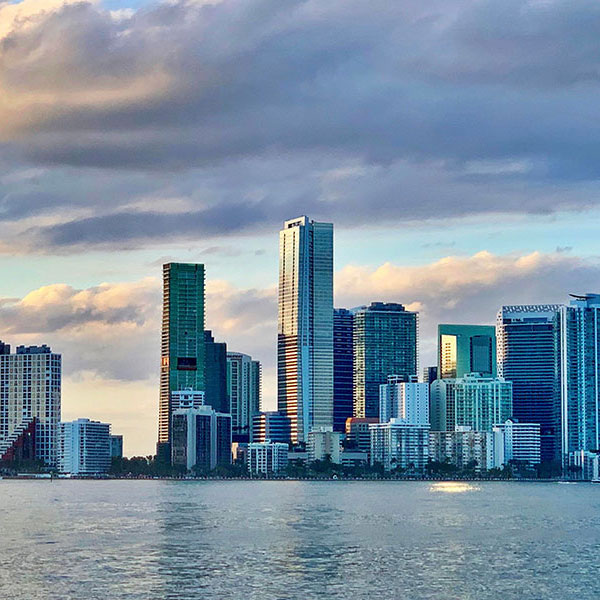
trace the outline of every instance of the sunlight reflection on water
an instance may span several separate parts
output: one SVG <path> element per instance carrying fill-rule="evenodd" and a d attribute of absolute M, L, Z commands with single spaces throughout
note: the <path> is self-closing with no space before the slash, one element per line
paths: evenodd
<path fill-rule="evenodd" d="M 431 492 L 458 493 L 462 493 L 476 491 L 480 491 L 480 487 L 476 485 L 470 483 L 453 481 L 445 481 L 443 482 L 437 482 L 433 484 L 429 488 Z"/>

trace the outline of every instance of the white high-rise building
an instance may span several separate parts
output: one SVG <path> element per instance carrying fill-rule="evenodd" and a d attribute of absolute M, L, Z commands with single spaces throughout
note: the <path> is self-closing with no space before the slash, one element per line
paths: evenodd
<path fill-rule="evenodd" d="M 493 456 L 493 433 L 486 431 L 474 431 L 468 427 L 457 427 L 456 431 L 429 431 L 429 459 L 441 463 L 448 462 L 463 469 L 473 466 L 475 471 L 489 470 L 494 465 Z"/>
<path fill-rule="evenodd" d="M 409 424 L 397 419 L 392 419 L 386 423 L 370 424 L 371 444 L 370 460 L 372 465 L 376 463 L 381 463 L 386 471 L 396 468 L 408 469 L 422 471 L 428 462 L 429 450 L 429 424 Z"/>
<path fill-rule="evenodd" d="M 288 463 L 288 444 L 277 442 L 266 441 L 261 443 L 250 443 L 248 446 L 248 470 L 252 473 L 261 473 L 265 474 L 272 473 L 276 473 L 284 470 Z"/>
<path fill-rule="evenodd" d="M 15 353 L 11 354 L 9 346 L 0 342 L 0 456 L 6 451 L 11 439 L 29 423 L 35 420 L 35 457 L 49 466 L 57 466 L 58 429 L 61 413 L 61 355 L 52 352 L 48 346 L 18 346 Z"/>
<path fill-rule="evenodd" d="M 494 461 L 494 467 L 501 467 L 508 464 L 511 461 L 515 461 L 527 463 L 534 465 L 540 463 L 540 423 L 521 423 L 514 419 L 508 419 L 504 423 L 495 425 L 493 429 Z"/>
<path fill-rule="evenodd" d="M 308 441 L 307 445 L 309 461 L 324 460 L 328 455 L 333 463 L 339 464 L 341 460 L 341 438 L 342 434 L 339 432 L 334 432 L 331 427 L 321 427 L 310 431 L 308 435 Z"/>
<path fill-rule="evenodd" d="M 58 468 L 60 472 L 76 475 L 96 475 L 108 472 L 111 462 L 111 445 L 110 424 L 84 418 L 69 422 L 64 422 L 59 424 L 59 439 Z"/>
<path fill-rule="evenodd" d="M 403 376 L 390 375 L 388 379 L 388 384 L 380 384 L 380 399 L 379 414 L 380 422 L 384 423 L 393 418 L 399 419 L 407 423 L 416 424 L 429 424 L 429 383 L 417 383 L 417 376 L 411 377 L 411 381 L 407 382 Z"/>
<path fill-rule="evenodd" d="M 280 234 L 279 301 L 278 328 L 278 410 L 289 418 L 291 423 L 291 441 L 306 443 L 310 429 L 333 426 L 333 225 L 329 223 L 318 223 L 303 216 L 285 222 Z"/>
<path fill-rule="evenodd" d="M 232 434 L 234 439 L 245 438 L 248 442 L 251 432 L 253 417 L 260 412 L 261 392 L 261 364 L 250 356 L 246 354 L 234 352 L 227 352 L 227 381 L 230 411 L 232 418 Z"/>

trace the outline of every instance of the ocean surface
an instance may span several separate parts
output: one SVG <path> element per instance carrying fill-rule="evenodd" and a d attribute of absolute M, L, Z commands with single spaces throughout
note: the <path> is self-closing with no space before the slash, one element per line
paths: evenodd
<path fill-rule="evenodd" d="M 490 599 L 600 599 L 600 485 L 544 483 L 299 482 L 44 481 L 1 481 L 0 486 L 0 598 L 13 600 L 70 599 L 295 599 Z"/>

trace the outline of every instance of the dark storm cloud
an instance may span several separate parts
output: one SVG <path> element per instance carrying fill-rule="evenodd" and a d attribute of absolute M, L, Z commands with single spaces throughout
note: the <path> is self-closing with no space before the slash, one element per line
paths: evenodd
<path fill-rule="evenodd" d="M 154 5 L 118 19 L 92 4 L 78 3 L 27 15 L 0 32 L 0 137 L 2 154 L 11 156 L 10 169 L 41 166 L 46 171 L 27 185 L 3 180 L 0 160 L 0 219 L 13 220 L 46 213 L 56 215 L 55 223 L 28 228 L 29 245 L 136 244 L 171 236 L 222 235 L 257 225 L 267 228 L 295 213 L 306 212 L 344 224 L 401 221 L 497 212 L 540 213 L 595 206 L 598 199 L 584 185 L 600 178 L 600 108 L 597 101 L 600 72 L 600 6 L 595 2 L 511 0 L 409 2 L 309 0 L 225 0 L 219 3 L 177 2 Z M 169 209 L 172 199 L 188 201 L 188 208 Z M 164 197 L 160 211 L 144 203 Z"/>

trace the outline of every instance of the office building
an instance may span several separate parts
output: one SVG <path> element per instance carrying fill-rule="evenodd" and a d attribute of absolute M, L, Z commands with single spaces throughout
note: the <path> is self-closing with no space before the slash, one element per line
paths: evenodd
<path fill-rule="evenodd" d="M 476 431 L 492 431 L 493 425 L 505 422 L 512 415 L 512 383 L 501 378 L 484 377 L 476 373 L 470 373 L 459 379 L 437 380 L 431 385 L 430 392 L 431 396 L 430 411 L 432 430 L 453 431 L 458 426 L 469 427 Z"/>
<path fill-rule="evenodd" d="M 250 443 L 248 446 L 248 469 L 251 474 L 270 474 L 279 473 L 285 471 L 288 463 L 288 444 L 276 442 L 267 441 L 260 443 Z"/>
<path fill-rule="evenodd" d="M 307 445 L 308 455 L 308 460 L 311 462 L 319 460 L 325 460 L 328 456 L 333 463 L 339 464 L 341 460 L 341 433 L 332 431 L 332 428 L 323 428 L 313 429 L 309 432 Z"/>
<path fill-rule="evenodd" d="M 484 376 L 491 377 L 496 377 L 496 336 L 494 326 L 476 325 L 462 325 L 440 324 L 438 328 L 438 371 L 440 379 L 451 379 L 460 378 L 469 373 L 477 372 Z"/>
<path fill-rule="evenodd" d="M 175 390 L 171 392 L 171 405 L 172 411 L 193 408 L 197 409 L 204 405 L 205 392 L 191 389 L 187 389 L 183 390 Z"/>
<path fill-rule="evenodd" d="M 157 454 L 166 461 L 170 455 L 171 416 L 173 411 L 171 404 L 171 392 L 188 389 L 205 391 L 205 387 L 204 280 L 204 264 L 168 263 L 163 266 L 163 312 L 162 319 L 159 418 Z"/>
<path fill-rule="evenodd" d="M 61 354 L 53 353 L 48 346 L 20 346 L 11 354 L 9 345 L 2 344 L 0 356 L 0 456 L 4 455 L 17 440 L 23 441 L 21 437 L 35 420 L 35 457 L 49 467 L 55 467 L 57 463 L 58 441 L 58 428 L 61 412 Z"/>
<path fill-rule="evenodd" d="M 387 422 L 393 418 L 402 420 L 407 423 L 418 424 L 429 424 L 429 384 L 416 382 L 416 376 L 411 377 L 408 382 L 403 376 L 389 375 L 387 384 L 380 385 L 380 401 L 379 414 L 380 422 Z"/>
<path fill-rule="evenodd" d="M 508 419 L 503 423 L 493 426 L 494 457 L 494 467 L 501 467 L 511 462 L 526 463 L 532 465 L 540 464 L 540 425 L 537 423 L 521 423 L 514 419 Z"/>
<path fill-rule="evenodd" d="M 294 443 L 307 441 L 309 431 L 314 428 L 333 426 L 333 225 L 329 223 L 318 223 L 304 216 L 284 222 L 284 227 L 280 234 L 280 245 L 278 335 L 278 410 L 291 420 L 291 438 Z"/>
<path fill-rule="evenodd" d="M 379 417 L 379 386 L 387 381 L 387 377 L 393 374 L 408 377 L 418 374 L 417 355 L 418 333 L 418 313 L 405 310 L 402 304 L 375 302 L 368 307 L 355 308 L 354 323 L 354 417 Z"/>
<path fill-rule="evenodd" d="M 110 454 L 111 458 L 123 458 L 123 435 L 110 435 L 111 454 Z"/>
<path fill-rule="evenodd" d="M 234 352 L 227 352 L 227 383 L 230 411 L 232 418 L 232 435 L 234 441 L 249 442 L 253 417 L 260 412 L 261 394 L 261 366 L 259 361 L 253 360 L 250 355 Z"/>
<path fill-rule="evenodd" d="M 557 360 L 555 342 L 555 319 L 561 305 L 547 304 L 543 305 L 521 305 L 503 306 L 498 313 L 496 330 L 497 344 L 498 375 L 513 383 L 513 411 L 512 416 L 522 422 L 535 422 L 540 424 L 541 440 L 541 458 L 545 461 L 557 459 L 560 453 L 560 402 L 555 393 L 555 368 Z"/>
<path fill-rule="evenodd" d="M 333 427 L 335 431 L 344 432 L 346 419 L 353 416 L 353 314 L 349 309 L 334 309 L 333 324 L 333 379 L 334 383 L 333 392 Z"/>
<path fill-rule="evenodd" d="M 494 466 L 493 456 L 493 440 L 492 433 L 487 431 L 474 431 L 468 427 L 459 427 L 454 431 L 429 431 L 429 460 L 441 463 L 447 462 L 461 469 L 473 469 L 478 472 L 488 470 Z"/>
<path fill-rule="evenodd" d="M 430 384 L 438 378 L 438 370 L 437 366 L 431 366 L 429 367 L 424 367 L 422 373 L 422 382 Z"/>
<path fill-rule="evenodd" d="M 408 424 L 395 418 L 386 423 L 371 424 L 369 427 L 371 436 L 371 448 L 370 457 L 371 465 L 378 463 L 382 464 L 386 472 L 396 468 L 412 471 L 422 472 L 428 462 L 429 424 Z"/>
<path fill-rule="evenodd" d="M 289 443 L 291 438 L 291 430 L 290 419 L 286 416 L 276 411 L 260 412 L 253 416 L 252 423 L 251 442 L 265 442 L 268 440 L 275 442 Z"/>
<path fill-rule="evenodd" d="M 583 296 L 575 296 L 569 306 L 560 306 L 556 320 L 556 370 L 558 381 L 555 390 L 557 402 L 560 407 L 561 439 L 561 447 L 562 455 L 565 460 L 570 453 L 580 451 L 596 451 L 600 449 L 600 294 L 587 294 Z"/>
<path fill-rule="evenodd" d="M 229 465 L 232 461 L 231 448 L 231 415 L 217 412 L 209 406 L 202 406 L 198 408 L 179 409 L 173 412 L 172 419 L 172 464 L 189 470 L 194 469 L 201 472 L 207 472 L 219 466 Z"/>
<path fill-rule="evenodd" d="M 379 422 L 378 418 L 369 418 L 353 417 L 346 420 L 346 432 L 345 447 L 349 449 L 362 451 L 368 454 L 370 453 L 371 445 L 371 437 L 369 425 L 374 424 Z"/>
<path fill-rule="evenodd" d="M 110 424 L 83 418 L 70 422 L 64 422 L 59 424 L 59 437 L 58 470 L 63 473 L 81 476 L 91 476 L 105 473 L 109 470 L 111 462 L 111 445 Z"/>
<path fill-rule="evenodd" d="M 204 398 L 204 404 L 212 407 L 216 412 L 229 413 L 230 411 L 227 387 L 227 347 L 225 343 L 215 342 L 214 338 L 211 331 L 207 329 L 204 333 L 205 348 L 204 351 L 205 355 Z"/>

